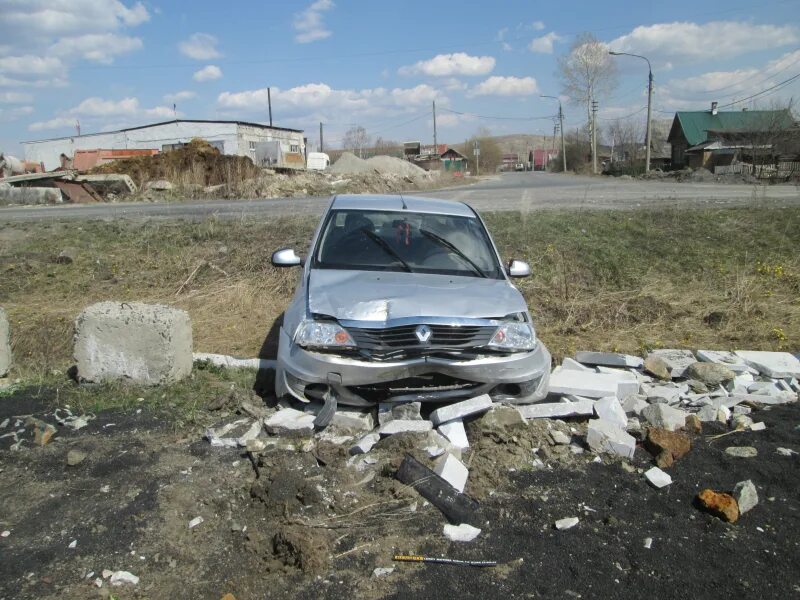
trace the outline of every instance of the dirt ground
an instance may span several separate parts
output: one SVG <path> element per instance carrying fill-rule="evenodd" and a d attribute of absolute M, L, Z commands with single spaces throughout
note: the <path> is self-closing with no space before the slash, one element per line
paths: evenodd
<path fill-rule="evenodd" d="M 640 447 L 631 463 L 574 453 L 566 446 L 550 446 L 547 431 L 552 427 L 573 435 L 574 445 L 582 447 L 585 422 L 535 421 L 504 428 L 477 417 L 466 426 L 472 449 L 463 457 L 472 472 L 465 491 L 480 502 L 481 535 L 471 543 L 450 543 L 442 534 L 445 517 L 393 476 L 406 451 L 431 464 L 423 451 L 425 438 L 406 435 L 385 438 L 367 456 L 349 460 L 345 444 L 321 440 L 312 445 L 295 438 L 284 442 L 307 450 L 274 449 L 252 458 L 237 449 L 211 447 L 200 424 L 174 425 L 162 412 L 146 407 L 100 413 L 78 432 L 59 425 L 51 442 L 42 448 L 27 442 L 16 452 L 9 449 L 12 437 L 0 438 L 0 531 L 10 532 L 0 539 L 0 598 L 220 598 L 228 592 L 239 599 L 274 597 L 329 598 L 430 598 L 451 597 L 610 598 L 674 597 L 789 598 L 800 593 L 799 457 L 777 455 L 777 446 L 800 450 L 800 410 L 796 404 L 757 411 L 754 416 L 768 425 L 763 432 L 740 432 L 712 441 L 709 436 L 727 431 L 724 425 L 707 425 L 690 453 L 669 469 L 675 483 L 659 491 L 649 486 L 641 474 L 653 461 Z M 707 487 L 725 491 L 750 478 L 758 489 L 760 503 L 735 524 L 727 524 L 692 505 L 697 492 Z M 53 411 L 60 403 L 52 389 L 22 389 L 0 400 L 0 434 L 23 427 L 28 414 L 54 425 Z M 494 569 L 393 563 L 395 553 L 499 561 Z M 110 587 L 102 571 L 126 570 L 141 578 L 137 586 Z M 238 419 L 237 403 L 222 403 L 205 421 Z M 759 450 L 756 458 L 734 458 L 723 451 L 733 445 L 751 445 Z M 565 532 L 553 529 L 556 519 L 579 516 L 579 525 Z M 66 464 L 69 450 L 81 450 L 87 457 L 74 467 Z M 375 578 L 373 568 L 394 566 L 393 573 Z M 191 529 L 188 523 L 198 516 L 204 521 Z M 540 457 L 545 466 L 533 467 L 533 457 Z"/>

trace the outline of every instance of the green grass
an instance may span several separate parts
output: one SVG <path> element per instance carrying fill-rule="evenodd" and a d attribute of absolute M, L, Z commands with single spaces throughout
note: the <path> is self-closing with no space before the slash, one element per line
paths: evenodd
<path fill-rule="evenodd" d="M 529 260 L 534 276 L 517 281 L 536 319 L 538 334 L 558 358 L 580 349 L 615 350 L 638 353 L 654 347 L 782 349 L 797 351 L 800 341 L 800 208 L 751 208 L 608 211 L 545 211 L 529 213 L 487 213 L 486 220 L 504 257 Z M 159 221 L 7 224 L 0 231 L 0 303 L 9 313 L 16 366 L 11 376 L 42 382 L 71 365 L 72 323 L 83 307 L 100 300 L 160 302 L 186 309 L 192 317 L 196 350 L 256 357 L 261 349 L 267 332 L 292 295 L 298 271 L 273 269 L 268 263 L 271 251 L 290 245 L 304 252 L 317 221 L 311 217 L 291 217 L 265 221 L 208 219 L 202 222 L 163 222 Z M 54 258 L 65 246 L 77 249 L 74 264 L 56 264 Z M 119 393 L 121 406 L 149 393 Z M 196 275 L 176 294 L 199 264 Z"/>

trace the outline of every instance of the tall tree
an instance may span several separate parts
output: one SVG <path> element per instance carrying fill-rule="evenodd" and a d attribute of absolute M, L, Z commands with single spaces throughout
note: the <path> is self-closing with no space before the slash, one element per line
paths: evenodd
<path fill-rule="evenodd" d="M 364 126 L 356 125 L 347 130 L 344 135 L 342 144 L 343 148 L 357 154 L 363 158 L 363 153 L 369 144 L 370 138 Z"/>

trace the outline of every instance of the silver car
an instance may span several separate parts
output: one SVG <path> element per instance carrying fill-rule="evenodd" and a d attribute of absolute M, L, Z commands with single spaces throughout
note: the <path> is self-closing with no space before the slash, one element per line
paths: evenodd
<path fill-rule="evenodd" d="M 497 402 L 528 403 L 542 399 L 547 393 L 551 360 L 548 350 L 537 338 L 524 298 L 508 278 L 529 276 L 529 265 L 516 259 L 504 266 L 480 216 L 465 203 L 408 196 L 342 195 L 333 198 L 312 239 L 310 255 L 301 259 L 293 249 L 280 249 L 272 255 L 272 264 L 279 267 L 302 266 L 302 275 L 280 329 L 276 379 L 277 397 L 290 395 L 303 402 L 324 402 L 315 424 L 323 426 L 330 422 L 338 404 L 366 407 L 381 402 L 442 402 L 463 399 L 487 393 Z"/>

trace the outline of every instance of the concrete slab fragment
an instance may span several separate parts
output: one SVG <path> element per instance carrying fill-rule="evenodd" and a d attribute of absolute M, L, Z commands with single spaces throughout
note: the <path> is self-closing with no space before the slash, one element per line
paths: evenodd
<path fill-rule="evenodd" d="M 290 432 L 311 434 L 314 429 L 314 422 L 315 416 L 292 408 L 286 408 L 278 411 L 264 420 L 265 429 L 271 434 L 276 435 L 284 434 Z"/>
<path fill-rule="evenodd" d="M 377 433 L 368 433 L 360 439 L 358 441 L 355 445 L 350 448 L 349 453 L 350 455 L 367 454 L 372 448 L 380 439 L 380 435 Z"/>
<path fill-rule="evenodd" d="M 624 429 L 627 427 L 628 419 L 625 412 L 616 396 L 610 396 L 599 399 L 594 405 L 595 413 L 598 418 L 615 424 Z"/>
<path fill-rule="evenodd" d="M 796 377 L 800 377 L 800 360 L 793 355 L 787 352 L 745 351 L 735 351 L 736 355 L 764 375 L 774 378 Z"/>
<path fill-rule="evenodd" d="M 456 542 L 469 542 L 475 539 L 481 532 L 482 530 L 465 523 L 459 525 L 445 524 L 443 531 L 444 535 L 451 541 Z"/>
<path fill-rule="evenodd" d="M 188 313 L 171 307 L 133 302 L 120 303 L 108 301 L 95 304 L 85 309 L 75 321 L 74 354 L 80 379 L 96 383 L 121 380 L 144 385 L 155 385 L 179 381 L 191 373 L 193 361 L 192 352 L 192 328 Z"/>
<path fill-rule="evenodd" d="M 469 472 L 467 468 L 460 460 L 448 452 L 438 460 L 433 471 L 459 492 L 463 492 L 468 478 Z"/>
<path fill-rule="evenodd" d="M 360 410 L 352 408 L 343 408 L 340 406 L 335 413 L 331 423 L 339 429 L 354 432 L 367 432 L 372 430 L 375 426 L 373 412 L 370 410 Z M 315 416 L 322 410 L 323 406 L 321 403 L 314 402 L 304 406 L 304 412 Z"/>
<path fill-rule="evenodd" d="M 435 425 L 458 419 L 462 419 L 469 416 L 487 411 L 493 406 L 493 402 L 487 393 L 479 396 L 445 406 L 435 410 L 430 415 L 430 421 Z"/>
<path fill-rule="evenodd" d="M 674 379 L 684 377 L 686 369 L 697 360 L 692 352 L 688 350 L 674 349 L 656 349 L 650 353 L 662 359 L 669 365 L 671 372 L 671 377 Z"/>
<path fill-rule="evenodd" d="M 420 420 L 407 420 L 395 419 L 381 426 L 378 432 L 381 436 L 386 436 L 400 433 L 415 432 L 424 432 L 432 430 L 433 425 L 430 421 Z"/>
<path fill-rule="evenodd" d="M 652 426 L 671 431 L 684 427 L 687 412 L 669 406 L 665 404 L 652 404 L 643 410 L 641 414 Z"/>
<path fill-rule="evenodd" d="M 619 427 L 615 424 L 601 419 L 597 419 L 589 421 L 587 435 L 587 443 L 591 449 L 597 452 L 619 455 L 628 458 L 633 458 L 636 443 L 635 438 Z"/>
<path fill-rule="evenodd" d="M 586 366 L 571 358 L 566 357 L 562 361 L 561 368 L 569 370 L 574 370 L 586 372 L 596 372 L 593 368 Z"/>
<path fill-rule="evenodd" d="M 442 424 L 438 427 L 438 431 L 455 447 L 461 450 L 468 448 L 469 444 L 464 426 L 462 420 L 455 420 Z"/>
<path fill-rule="evenodd" d="M 555 418 L 575 416 L 586 416 L 594 414 L 594 401 L 586 399 L 576 402 L 543 403 L 517 406 L 516 408 L 525 419 L 544 418 Z"/>
<path fill-rule="evenodd" d="M 558 366 L 551 374 L 549 390 L 553 394 L 574 395 L 592 398 L 600 398 L 608 396 L 616 396 L 621 399 L 638 392 L 639 388 L 639 381 L 631 381 L 616 374 L 583 372 L 563 369 Z"/>
<path fill-rule="evenodd" d="M 699 361 L 721 364 L 733 371 L 737 373 L 750 373 L 755 370 L 751 367 L 741 358 L 737 356 L 732 352 L 728 351 L 698 350 L 697 357 Z"/>
<path fill-rule="evenodd" d="M 415 420 L 422 420 L 420 412 L 421 406 L 421 402 L 410 402 L 408 403 L 379 403 L 378 410 L 378 424 L 382 425 L 394 419 Z"/>
<path fill-rule="evenodd" d="M 639 357 L 618 353 L 578 351 L 574 358 L 580 363 L 592 365 L 599 365 L 609 367 L 625 367 L 640 368 L 643 364 L 643 359 Z"/>
<path fill-rule="evenodd" d="M 650 484 L 659 489 L 671 484 L 672 480 L 671 476 L 659 468 L 657 467 L 653 467 L 645 472 L 645 476 Z"/>

